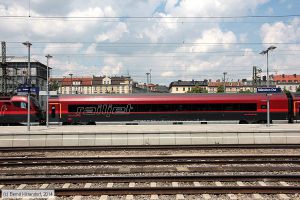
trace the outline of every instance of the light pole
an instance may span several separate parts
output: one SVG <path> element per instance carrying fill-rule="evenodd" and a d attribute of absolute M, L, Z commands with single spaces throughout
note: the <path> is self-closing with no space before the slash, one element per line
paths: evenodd
<path fill-rule="evenodd" d="M 260 54 L 263 55 L 267 54 L 267 87 L 269 87 L 269 76 L 268 61 L 268 54 L 270 50 L 272 51 L 273 50 L 277 48 L 278 47 L 272 46 L 268 47 L 265 51 L 264 49 L 261 53 L 260 51 Z"/>
<path fill-rule="evenodd" d="M 152 83 L 151 76 L 152 76 L 151 72 L 152 70 L 150 68 L 150 83 Z"/>
<path fill-rule="evenodd" d="M 149 77 L 150 73 L 148 72 L 146 73 L 147 77 L 147 92 L 149 92 Z"/>
<path fill-rule="evenodd" d="M 71 83 L 70 94 L 72 94 L 72 85 L 73 87 L 72 78 L 73 74 L 71 73 L 69 74 L 71 78 Z"/>
<path fill-rule="evenodd" d="M 32 44 L 28 41 L 27 41 L 23 43 L 22 44 L 28 47 L 28 62 L 27 83 L 28 92 L 27 95 L 27 102 L 28 100 L 27 107 L 27 130 L 30 131 L 30 92 L 31 82 L 30 78 L 31 74 L 30 59 L 30 48 Z"/>
<path fill-rule="evenodd" d="M 53 57 L 54 56 L 52 56 L 49 54 L 48 53 L 45 57 L 47 58 L 47 71 L 46 86 L 46 94 L 47 92 L 46 99 L 46 125 L 48 129 L 49 126 L 49 59 Z"/>
<path fill-rule="evenodd" d="M 259 53 L 263 55 L 267 54 L 267 87 L 269 87 L 269 76 L 268 61 L 268 54 L 271 49 L 271 51 L 277 48 L 275 46 L 271 46 L 269 47 L 265 50 Z M 267 96 L 267 125 L 269 128 L 270 124 L 270 100 L 269 96 L 272 94 L 266 94 Z"/>
<path fill-rule="evenodd" d="M 226 93 L 226 79 L 225 79 L 227 72 L 223 72 L 224 78 L 224 86 L 223 84 L 224 89 L 224 93 Z"/>

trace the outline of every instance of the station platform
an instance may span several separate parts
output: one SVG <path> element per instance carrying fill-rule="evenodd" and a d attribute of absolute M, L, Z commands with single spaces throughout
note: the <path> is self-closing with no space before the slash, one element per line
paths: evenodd
<path fill-rule="evenodd" d="M 300 144 L 300 123 L 295 124 L 271 124 L 269 128 L 264 124 L 212 124 L 168 125 L 103 125 L 85 126 L 81 125 L 73 126 L 49 126 L 49 129 L 45 126 L 31 126 L 31 130 L 27 131 L 27 126 L 4 126 L 0 127 L 0 147 L 18 147 L 33 146 L 37 147 L 50 146 L 102 146 L 135 145 L 176 145 L 231 144 Z"/>

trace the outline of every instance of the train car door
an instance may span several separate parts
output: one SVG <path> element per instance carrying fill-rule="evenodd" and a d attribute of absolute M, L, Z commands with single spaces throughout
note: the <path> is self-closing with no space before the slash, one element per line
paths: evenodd
<path fill-rule="evenodd" d="M 61 116 L 62 118 L 61 113 L 61 104 L 59 103 L 49 103 L 49 121 L 52 122 L 60 122 Z"/>
<path fill-rule="evenodd" d="M 8 102 L 3 102 L 3 104 L 0 104 L 0 123 L 5 123 L 7 120 L 6 111 L 7 113 L 8 107 Z"/>
<path fill-rule="evenodd" d="M 300 117 L 300 101 L 295 101 L 294 104 L 294 109 L 295 121 L 296 119 L 299 123 Z"/>

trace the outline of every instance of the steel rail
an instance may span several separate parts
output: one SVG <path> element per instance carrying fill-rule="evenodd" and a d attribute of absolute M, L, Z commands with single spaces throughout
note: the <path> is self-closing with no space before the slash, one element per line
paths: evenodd
<path fill-rule="evenodd" d="M 177 182 L 214 181 L 230 182 L 243 181 L 249 182 L 252 181 L 300 181 L 300 174 L 296 175 L 267 175 L 261 174 L 263 175 L 175 175 L 161 176 L 163 175 L 155 176 L 55 176 L 33 177 L 20 177 L 0 178 L 0 184 L 22 184 L 26 183 L 28 184 L 51 183 L 79 183 L 116 182 L 163 182 Z"/>
<path fill-rule="evenodd" d="M 108 157 L 6 157 L 0 158 L 0 167 L 16 167 L 27 166 L 46 165 L 50 166 L 57 165 L 55 166 L 78 165 L 144 165 L 171 164 L 264 164 L 268 163 L 285 164 L 287 163 L 292 164 L 300 164 L 300 155 L 275 155 L 212 155 L 178 156 L 174 155 L 168 156 L 136 156 L 114 157 L 116 156 Z"/>
<path fill-rule="evenodd" d="M 65 189 L 61 188 L 55 189 L 55 196 L 66 196 L 81 195 L 85 196 L 90 195 L 146 195 L 157 194 L 161 195 L 188 194 L 204 194 L 202 193 L 211 194 L 240 194 L 238 193 L 249 194 L 257 193 L 264 194 L 291 194 L 300 193 L 300 186 L 201 186 L 199 187 L 188 186 L 184 187 L 137 187 L 103 188 L 69 188 Z"/>
<path fill-rule="evenodd" d="M 36 151 L 80 151 L 84 150 L 87 151 L 96 151 L 107 150 L 111 151 L 136 150 L 164 150 L 168 149 L 172 150 L 176 149 L 177 150 L 186 149 L 190 150 L 209 149 L 262 149 L 300 149 L 300 144 L 242 144 L 238 145 L 238 144 L 233 145 L 227 144 L 215 144 L 211 145 L 206 145 L 146 145 L 148 146 L 142 145 L 134 145 L 126 146 L 122 145 L 118 146 L 68 146 L 64 147 L 60 146 L 42 147 L 0 147 L 0 152 L 13 152 Z"/>

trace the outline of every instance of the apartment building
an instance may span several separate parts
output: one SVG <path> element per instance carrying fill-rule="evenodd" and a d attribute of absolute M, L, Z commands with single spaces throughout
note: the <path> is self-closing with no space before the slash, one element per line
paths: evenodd
<path fill-rule="evenodd" d="M 123 94 L 132 93 L 132 81 L 130 77 L 126 77 L 122 76 L 118 77 L 117 76 L 113 77 L 103 76 L 96 77 L 98 76 L 95 76 L 91 77 L 73 77 L 53 78 L 51 79 L 51 83 L 58 86 L 57 87 L 58 94 Z"/>

